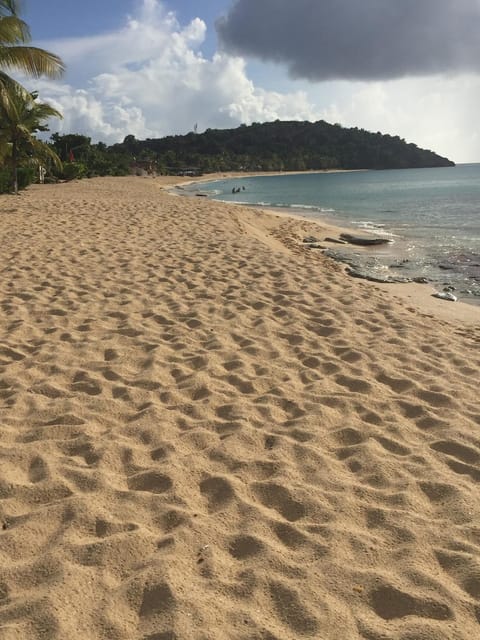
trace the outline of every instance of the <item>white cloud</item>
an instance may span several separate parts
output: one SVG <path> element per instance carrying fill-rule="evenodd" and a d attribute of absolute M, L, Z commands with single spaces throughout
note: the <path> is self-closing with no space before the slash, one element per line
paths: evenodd
<path fill-rule="evenodd" d="M 141 138 L 188 132 L 198 122 L 199 128 L 236 126 L 241 123 L 278 119 L 314 119 L 319 115 L 303 92 L 283 93 L 269 92 L 255 87 L 247 76 L 244 59 L 216 53 L 210 60 L 199 51 L 206 34 L 206 24 L 197 17 L 184 27 L 178 23 L 174 14 L 166 11 L 158 0 L 145 0 L 138 15 L 127 19 L 125 27 L 117 32 L 99 36 L 42 43 L 45 47 L 58 53 L 67 63 L 69 85 L 46 81 L 36 82 L 35 87 L 41 90 L 41 98 L 65 113 L 63 122 L 52 123 L 52 130 L 87 133 L 94 139 L 111 143 L 122 139 L 128 133 Z"/>
<path fill-rule="evenodd" d="M 409 142 L 415 142 L 418 146 L 431 149 L 458 162 L 471 162 L 478 161 L 480 157 L 480 139 L 477 132 L 476 122 L 477 118 L 476 107 L 480 98 L 480 76 L 472 74 L 467 74 L 460 76 L 440 77 L 438 76 L 420 79 L 409 79 L 380 83 L 365 83 L 349 84 L 350 92 L 338 91 L 339 98 L 333 100 L 323 113 L 326 120 L 340 123 L 345 126 L 357 126 L 373 131 L 380 131 L 403 137 Z"/>

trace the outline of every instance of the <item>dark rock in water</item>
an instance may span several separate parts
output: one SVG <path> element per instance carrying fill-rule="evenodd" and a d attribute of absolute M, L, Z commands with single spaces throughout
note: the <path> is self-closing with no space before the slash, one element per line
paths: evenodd
<path fill-rule="evenodd" d="M 316 243 L 319 241 L 318 238 L 317 238 L 313 236 L 308 236 L 303 239 L 303 243 Z"/>
<path fill-rule="evenodd" d="M 389 265 L 389 268 L 404 268 L 408 265 L 409 261 L 408 259 L 403 259 L 402 261 L 395 263 Z"/>
<path fill-rule="evenodd" d="M 369 246 L 376 245 L 389 244 L 392 240 L 386 238 L 372 237 L 361 236 L 357 236 L 347 233 L 340 234 L 340 238 L 348 243 L 363 246 Z"/>
<path fill-rule="evenodd" d="M 414 277 L 412 280 L 413 282 L 418 283 L 425 284 L 429 282 L 428 278 L 424 277 Z"/>
<path fill-rule="evenodd" d="M 337 261 L 348 264 L 350 267 L 354 268 L 360 267 L 352 259 L 352 255 L 347 255 L 343 253 L 329 247 L 325 250 L 325 255 Z"/>
<path fill-rule="evenodd" d="M 450 285 L 445 287 L 444 287 L 443 291 L 446 292 L 450 292 L 455 291 L 456 288 L 454 286 Z"/>
<path fill-rule="evenodd" d="M 408 278 L 387 276 L 388 277 L 376 276 L 369 273 L 364 272 L 349 268 L 345 271 L 352 277 L 364 279 L 368 281 L 379 283 L 408 283 L 412 280 Z"/>
<path fill-rule="evenodd" d="M 454 266 L 447 264 L 439 264 L 438 267 L 439 269 L 446 270 L 453 270 L 454 268 Z"/>
<path fill-rule="evenodd" d="M 329 237 L 325 237 L 324 241 L 338 244 L 342 244 L 343 245 L 348 243 L 345 240 L 337 239 Z"/>

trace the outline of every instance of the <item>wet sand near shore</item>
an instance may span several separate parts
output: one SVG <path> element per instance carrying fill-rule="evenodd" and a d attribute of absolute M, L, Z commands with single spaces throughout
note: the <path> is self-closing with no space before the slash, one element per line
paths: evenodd
<path fill-rule="evenodd" d="M 428 287 L 420 285 L 377 285 L 347 278 L 341 265 L 302 245 L 302 238 L 322 228 L 312 221 L 196 198 L 176 198 L 163 191 L 172 178 L 103 178 L 58 185 L 33 186 L 20 196 L 1 196 L 0 320 L 0 639 L 182 639 L 283 640 L 296 638 L 390 640 L 475 638 L 480 629 L 480 406 L 478 390 L 480 357 L 480 309 L 429 298 Z"/>

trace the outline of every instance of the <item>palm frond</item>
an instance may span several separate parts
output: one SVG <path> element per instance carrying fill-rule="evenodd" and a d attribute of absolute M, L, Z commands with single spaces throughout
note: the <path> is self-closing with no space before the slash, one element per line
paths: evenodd
<path fill-rule="evenodd" d="M 31 38 L 30 30 L 27 24 L 22 20 L 15 16 L 6 16 L 4 17 L 0 17 L 0 42 L 2 46 L 10 44 L 30 42 Z"/>
<path fill-rule="evenodd" d="M 10 14 L 13 15 L 18 15 L 20 12 L 20 2 L 17 0 L 0 0 L 0 15 Z"/>
<path fill-rule="evenodd" d="M 28 92 L 23 86 L 0 69 L 0 104 L 3 104 L 12 100 L 13 96 L 19 93 L 23 93 L 28 94 Z"/>
<path fill-rule="evenodd" d="M 16 127 L 16 133 L 18 138 L 27 138 L 31 136 L 31 129 L 29 125 L 27 124 L 17 124 Z"/>
<path fill-rule="evenodd" d="M 15 138 L 30 138 L 35 131 L 41 131 L 48 130 L 46 126 L 46 121 L 53 117 L 62 117 L 58 110 L 47 103 L 37 102 L 37 93 L 28 91 L 20 85 L 7 82 L 6 88 L 0 84 L 0 128 L 10 132 L 10 137 Z"/>
<path fill-rule="evenodd" d="M 35 107 L 34 111 L 36 119 L 40 121 L 48 119 L 54 117 L 58 118 L 63 119 L 63 115 L 57 110 L 48 104 L 46 103 L 35 103 Z"/>
<path fill-rule="evenodd" d="M 0 47 L 0 69 L 18 69 L 25 72 L 29 75 L 36 78 L 44 75 L 53 78 L 57 78 L 61 76 L 65 69 L 63 62 L 58 56 L 54 54 L 39 48 L 27 46 L 10 46 Z"/>
<path fill-rule="evenodd" d="M 33 138 L 31 142 L 35 155 L 40 161 L 44 159 L 48 159 L 52 161 L 56 168 L 62 169 L 63 165 L 62 161 L 54 150 L 46 143 L 40 140 Z"/>

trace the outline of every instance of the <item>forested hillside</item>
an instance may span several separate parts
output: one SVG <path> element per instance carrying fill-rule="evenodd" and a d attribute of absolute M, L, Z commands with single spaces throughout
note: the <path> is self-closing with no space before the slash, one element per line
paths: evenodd
<path fill-rule="evenodd" d="M 61 171 L 52 170 L 53 175 L 63 179 L 108 175 L 122 175 L 141 170 L 151 173 L 196 174 L 220 171 L 293 171 L 335 169 L 389 169 L 452 166 L 453 162 L 430 151 L 424 150 L 395 136 L 372 133 L 357 128 L 349 129 L 323 122 L 276 122 L 243 126 L 234 129 L 220 130 L 207 129 L 203 134 L 192 133 L 156 139 L 138 140 L 132 135 L 128 135 L 123 142 L 108 146 L 101 142 L 92 144 L 90 137 L 78 134 L 51 135 L 50 145 L 64 163 Z"/>
<path fill-rule="evenodd" d="M 187 167 L 196 167 L 205 172 L 232 170 L 302 170 L 340 168 L 349 169 L 382 169 L 451 166 L 455 163 L 430 151 L 421 149 L 397 136 L 384 135 L 356 128 L 350 129 L 320 121 L 315 123 L 305 122 L 276 122 L 244 126 L 234 129 L 218 130 L 208 129 L 202 134 L 191 133 L 181 136 L 170 136 L 159 139 L 136 140 L 133 136 L 127 136 L 123 143 L 114 145 L 113 149 L 118 152 L 127 152 L 136 156 L 150 157 L 166 168 Z"/>

